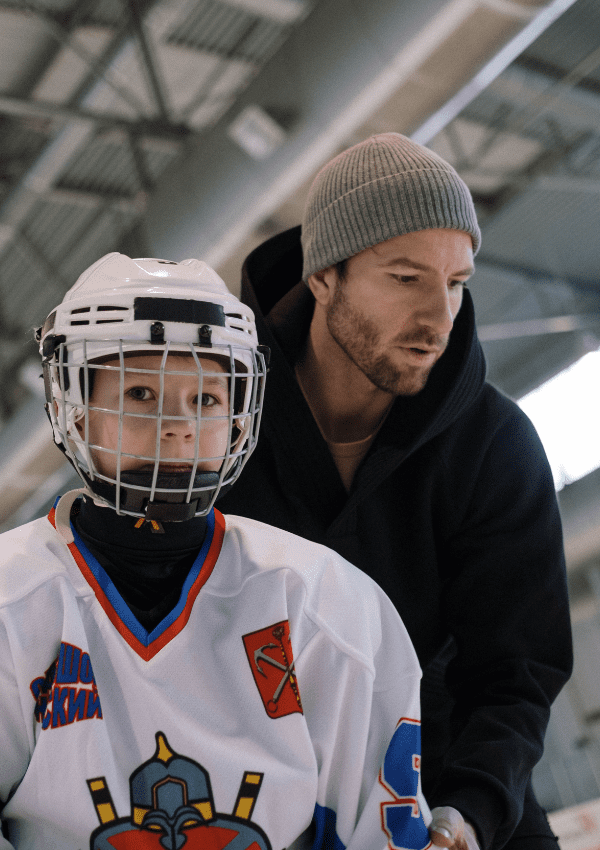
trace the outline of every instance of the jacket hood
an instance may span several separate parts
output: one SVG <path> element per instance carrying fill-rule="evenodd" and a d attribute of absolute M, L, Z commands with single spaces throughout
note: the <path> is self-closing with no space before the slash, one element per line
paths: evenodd
<path fill-rule="evenodd" d="M 486 369 L 484 355 L 476 333 L 473 303 L 469 291 L 465 290 L 462 306 L 456 318 L 446 352 L 433 368 L 425 388 L 415 396 L 397 398 L 378 437 L 377 443 L 402 448 L 403 457 L 443 431 L 477 400 L 484 386 Z M 243 267 L 241 300 L 252 308 L 256 317 L 259 340 L 272 348 L 273 363 L 286 361 L 289 367 L 288 380 L 292 380 L 295 355 L 304 341 L 313 311 L 314 299 L 308 288 L 301 283 L 302 271 L 301 227 L 297 226 L 274 236 L 255 249 L 248 257 Z"/>

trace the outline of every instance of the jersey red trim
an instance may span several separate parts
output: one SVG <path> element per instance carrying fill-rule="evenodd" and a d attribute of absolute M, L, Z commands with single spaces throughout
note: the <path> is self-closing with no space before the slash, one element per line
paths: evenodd
<path fill-rule="evenodd" d="M 214 509 L 214 529 L 212 541 L 199 574 L 189 590 L 184 608 L 174 622 L 146 646 L 134 635 L 120 617 L 102 589 L 83 556 L 74 542 L 67 544 L 72 556 L 86 581 L 90 586 L 104 611 L 114 626 L 131 648 L 145 661 L 149 661 L 165 646 L 184 629 L 189 619 L 195 601 L 200 591 L 211 575 L 221 550 L 225 531 L 225 519 L 218 509 Z M 56 528 L 54 507 L 48 514 L 49 521 Z"/>

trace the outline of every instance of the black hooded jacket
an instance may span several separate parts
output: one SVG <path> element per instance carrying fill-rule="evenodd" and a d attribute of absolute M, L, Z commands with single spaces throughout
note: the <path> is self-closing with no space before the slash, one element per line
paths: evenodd
<path fill-rule="evenodd" d="M 220 510 L 261 520 L 333 548 L 376 580 L 394 602 L 411 636 L 424 671 L 422 784 L 430 805 L 452 805 L 475 825 L 484 848 L 505 844 L 521 818 L 525 789 L 532 768 L 540 757 L 551 703 L 571 672 L 572 650 L 560 520 L 550 469 L 532 424 L 515 404 L 485 382 L 485 361 L 476 333 L 472 301 L 467 291 L 444 356 L 437 362 L 423 391 L 412 398 L 397 398 L 346 494 L 333 460 L 295 379 L 293 367 L 307 334 L 315 301 L 301 279 L 300 227 L 271 238 L 250 255 L 244 267 L 241 297 L 256 313 L 259 341 L 272 349 L 259 444 L 234 489 L 219 503 Z"/>

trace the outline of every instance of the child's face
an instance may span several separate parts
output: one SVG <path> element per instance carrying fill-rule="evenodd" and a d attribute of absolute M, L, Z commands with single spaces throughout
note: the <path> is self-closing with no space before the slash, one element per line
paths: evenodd
<path fill-rule="evenodd" d="M 159 438 L 161 472 L 185 472 L 190 471 L 196 449 L 198 390 L 198 370 L 193 357 L 174 354 L 167 357 L 165 365 L 163 412 Z M 163 355 L 145 355 L 125 356 L 123 420 L 121 444 L 121 470 L 153 471 L 157 447 L 157 418 L 143 418 L 140 414 L 157 416 L 160 391 L 160 374 L 137 371 L 143 369 L 159 370 Z M 119 358 L 103 363 L 114 369 L 94 369 L 95 375 L 92 394 L 89 401 L 90 410 L 88 414 L 89 443 L 112 451 L 103 451 L 97 448 L 90 449 L 98 472 L 111 478 L 116 478 L 119 434 L 120 377 Z M 228 447 L 229 381 L 219 361 L 200 356 L 199 361 L 204 371 L 219 374 L 203 376 L 201 405 L 202 409 L 199 443 L 199 457 L 208 459 L 198 463 L 197 471 L 218 471 Z M 81 436 L 85 439 L 85 418 L 76 423 Z M 182 374 L 167 374 L 173 370 Z"/>

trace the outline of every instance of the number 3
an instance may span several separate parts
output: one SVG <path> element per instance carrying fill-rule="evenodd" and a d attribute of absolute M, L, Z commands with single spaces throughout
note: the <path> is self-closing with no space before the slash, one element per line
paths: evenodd
<path fill-rule="evenodd" d="M 381 804 L 383 830 L 387 833 L 391 847 L 398 850 L 425 850 L 430 844 L 429 834 L 421 815 L 417 798 L 420 767 L 420 722 L 403 717 L 399 722 L 386 752 L 380 775 L 380 782 L 395 798 L 393 802 Z"/>

